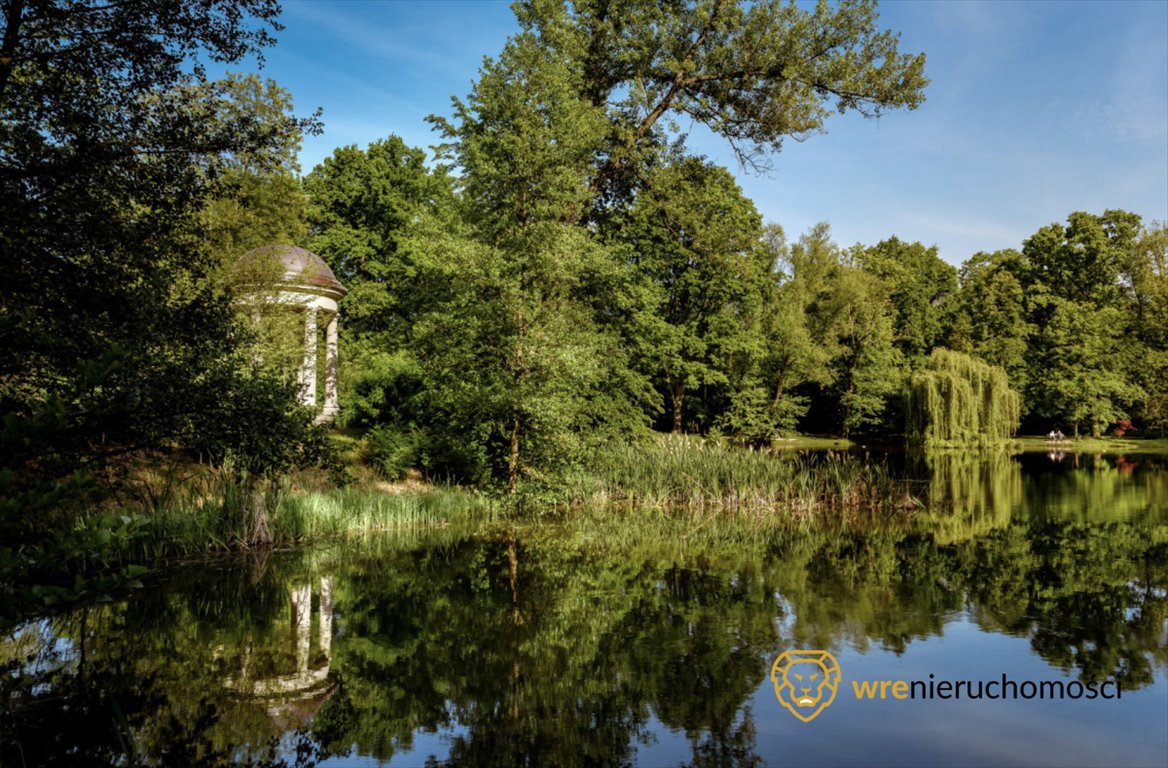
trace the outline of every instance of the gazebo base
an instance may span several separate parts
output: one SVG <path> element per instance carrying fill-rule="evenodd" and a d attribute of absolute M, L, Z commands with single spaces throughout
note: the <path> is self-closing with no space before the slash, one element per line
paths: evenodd
<path fill-rule="evenodd" d="M 321 411 L 317 416 L 315 420 L 316 424 L 332 422 L 339 412 L 339 406 L 333 405 L 325 405 Z"/>

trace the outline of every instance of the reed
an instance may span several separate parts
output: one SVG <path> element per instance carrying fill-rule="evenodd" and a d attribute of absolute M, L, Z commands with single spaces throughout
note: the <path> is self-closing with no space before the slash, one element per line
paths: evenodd
<path fill-rule="evenodd" d="M 452 488 L 435 488 L 411 493 L 390 494 L 374 491 L 341 490 L 284 496 L 273 519 L 275 528 L 286 541 L 301 541 L 370 536 L 389 531 L 414 530 L 435 527 L 478 525 L 490 523 L 497 514 L 498 504 L 486 496 Z"/>
<path fill-rule="evenodd" d="M 201 474 L 163 493 L 147 495 L 145 503 L 124 506 L 116 511 L 95 511 L 79 519 L 70 534 L 86 541 L 100 543 L 102 564 L 154 562 L 249 547 L 249 511 L 259 495 L 267 515 L 271 546 L 286 547 L 308 543 L 438 527 L 489 523 L 496 516 L 497 504 L 485 496 L 459 489 L 439 487 L 395 494 L 369 490 L 340 489 L 327 491 L 297 492 L 286 482 L 247 483 L 234 474 L 226 471 Z"/>
<path fill-rule="evenodd" d="M 612 445 L 598 455 L 591 471 L 578 473 L 567 480 L 572 495 L 577 501 L 595 504 L 615 504 L 644 509 L 685 509 L 695 512 L 754 514 L 782 513 L 793 516 L 882 512 L 909 512 L 920 506 L 908 482 L 895 477 L 883 463 L 871 463 L 845 453 L 793 454 L 730 447 L 714 441 L 665 436 L 641 445 Z"/>

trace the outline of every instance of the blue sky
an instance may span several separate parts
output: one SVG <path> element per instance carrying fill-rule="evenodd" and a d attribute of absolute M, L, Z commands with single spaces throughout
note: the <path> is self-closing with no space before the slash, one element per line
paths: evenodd
<path fill-rule="evenodd" d="M 1071 211 L 1131 210 L 1148 220 L 1168 220 L 1168 1 L 1110 2 L 964 2 L 932 0 L 896 0 L 880 3 L 882 25 L 901 32 L 901 50 L 927 53 L 928 99 L 917 111 L 889 113 L 878 121 L 838 115 L 827 121 L 827 132 L 802 142 L 786 141 L 768 176 L 751 175 L 739 168 L 724 143 L 696 128 L 691 136 L 690 148 L 731 169 L 765 218 L 782 225 L 791 239 L 825 219 L 838 242 L 872 244 L 891 235 L 939 246 L 941 257 L 957 265 L 978 251 L 1014 247 L 1044 224 L 1064 220 Z M 305 140 L 300 162 L 306 173 L 340 145 L 362 146 L 395 132 L 413 146 L 428 147 L 437 140 L 424 116 L 450 113 L 450 97 L 468 93 L 484 57 L 496 55 L 515 25 L 508 3 L 491 0 L 363 1 L 285 0 L 278 46 L 266 52 L 263 73 L 293 93 L 298 113 L 324 108 L 325 134 Z"/>

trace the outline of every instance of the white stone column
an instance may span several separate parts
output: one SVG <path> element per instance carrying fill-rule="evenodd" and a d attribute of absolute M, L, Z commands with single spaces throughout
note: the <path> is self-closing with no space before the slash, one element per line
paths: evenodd
<path fill-rule="evenodd" d="M 326 327 L 326 333 L 325 390 L 323 415 L 327 418 L 332 418 L 339 410 L 337 389 L 338 385 L 338 317 L 335 312 L 330 318 Z"/>
<path fill-rule="evenodd" d="M 316 309 L 310 306 L 306 309 L 305 332 L 305 351 L 304 358 L 300 373 L 300 380 L 302 387 L 302 404 L 315 407 L 316 403 L 317 357 L 316 359 L 317 339 Z"/>

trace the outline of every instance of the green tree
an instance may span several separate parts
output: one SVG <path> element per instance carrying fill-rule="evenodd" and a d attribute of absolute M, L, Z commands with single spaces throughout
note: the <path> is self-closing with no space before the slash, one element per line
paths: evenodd
<path fill-rule="evenodd" d="M 349 290 L 339 306 L 343 317 L 341 336 L 346 373 L 340 384 L 341 411 L 346 424 L 375 429 L 368 437 L 376 461 L 390 477 L 399 477 L 420 460 L 420 432 L 432 416 L 425 398 L 427 379 L 415 352 L 415 328 L 420 320 L 452 297 L 455 281 L 443 269 L 431 269 L 427 254 L 435 249 L 428 233 L 459 231 L 451 182 L 441 169 L 427 170 L 425 151 L 408 146 L 393 134 L 362 149 L 355 146 L 341 147 L 308 174 L 303 185 L 309 199 L 310 249 L 322 257 Z"/>
<path fill-rule="evenodd" d="M 283 414 L 293 393 L 263 386 L 238 352 L 239 332 L 230 300 L 209 280 L 217 265 L 199 231 L 200 216 L 226 170 L 286 144 L 288 134 L 305 122 L 229 106 L 241 93 L 238 82 L 209 83 L 202 77 L 201 56 L 229 64 L 270 45 L 278 7 L 272 0 L 186 3 L 152 0 L 106 3 L 53 0 L 7 0 L 0 23 L 0 267 L 6 276 L 0 289 L 0 333 L 6 352 L 0 359 L 0 410 L 6 415 L 0 441 L 4 480 L 0 495 L 31 493 L 80 466 L 96 466 L 127 451 L 189 445 L 218 428 L 224 402 Z"/>
<path fill-rule="evenodd" d="M 216 187 L 202 214 L 201 228 L 210 251 L 227 265 L 232 265 L 245 253 L 256 247 L 281 243 L 303 245 L 308 235 L 306 198 L 300 187 L 297 156 L 301 146 L 303 127 L 294 117 L 291 94 L 271 80 L 262 81 L 258 76 L 229 74 L 224 80 L 210 85 L 215 94 L 220 118 L 233 122 L 244 119 L 263 121 L 271 125 L 273 142 L 264 148 L 241 147 L 224 158 Z"/>
<path fill-rule="evenodd" d="M 1009 387 L 1008 378 L 1004 370 L 962 353 L 939 347 L 934 349 L 925 368 L 912 373 L 907 386 L 906 434 L 910 439 L 927 445 L 985 443 L 1001 442 L 1012 436 L 1017 428 L 1020 417 L 1020 396 Z"/>
<path fill-rule="evenodd" d="M 692 0 L 656 5 L 626 0 L 579 0 L 570 3 L 526 0 L 515 5 L 522 33 L 579 74 L 573 84 L 577 98 L 604 112 L 607 122 L 588 181 L 601 207 L 635 189 L 640 168 L 666 138 L 670 117 L 695 120 L 727 139 L 742 162 L 766 167 L 766 152 L 779 150 L 786 136 L 801 138 L 822 131 L 829 113 L 854 111 L 873 118 L 888 109 L 917 107 L 923 100 L 924 56 L 900 54 L 897 34 L 878 29 L 876 5 L 872 0 L 846 0 L 833 6 L 823 2 L 810 9 L 776 0 L 748 3 L 737 0 Z"/>
<path fill-rule="evenodd" d="M 1130 379 L 1117 352 L 1125 344 L 1122 312 L 1116 307 L 1095 308 L 1057 297 L 1045 297 L 1044 303 L 1035 302 L 1037 311 L 1044 317 L 1032 342 L 1030 351 L 1031 367 L 1029 399 L 1034 414 L 1054 424 L 1068 423 L 1077 437 L 1081 426 L 1086 425 L 1095 437 L 1108 425 L 1128 416 L 1131 405 L 1142 399 L 1145 393 Z"/>
<path fill-rule="evenodd" d="M 1027 381 L 1027 347 L 1032 328 L 1027 322 L 1026 305 L 1021 275 L 1022 254 L 1013 250 L 1003 250 L 992 254 L 978 253 L 963 264 L 960 271 L 960 289 L 958 293 L 954 320 L 948 345 L 956 350 L 972 354 L 1007 371 L 1014 389 L 1024 391 Z"/>
<path fill-rule="evenodd" d="M 1127 306 L 1129 334 L 1119 352 L 1126 361 L 1131 380 L 1143 389 L 1145 397 L 1133 414 L 1148 430 L 1162 434 L 1168 432 L 1168 226 L 1163 222 L 1155 222 L 1142 231 L 1130 253 L 1121 278 L 1129 299 Z"/>
<path fill-rule="evenodd" d="M 878 277 L 858 267 L 844 264 L 837 271 L 828 295 L 817 309 L 817 322 L 823 325 L 826 340 L 832 347 L 833 384 L 829 391 L 839 410 L 839 426 L 845 438 L 858 428 L 881 425 L 890 398 L 901 390 L 903 376 L 902 355 L 894 344 L 894 310 L 887 287 Z"/>
<path fill-rule="evenodd" d="M 424 215 L 449 216 L 453 200 L 450 181 L 441 170 L 427 170 L 424 150 L 407 146 L 396 134 L 370 144 L 364 151 L 355 146 L 340 147 L 304 178 L 304 189 L 309 198 L 310 249 L 321 256 L 350 291 L 342 302 L 346 337 L 375 336 L 377 345 L 393 351 L 407 341 L 413 319 L 434 302 L 425 290 L 432 287 L 418 281 L 424 277 L 410 237 L 414 224 Z"/>
<path fill-rule="evenodd" d="M 859 252 L 859 266 L 879 277 L 889 287 L 891 300 L 896 311 L 894 326 L 897 347 L 908 360 L 921 361 L 944 339 L 951 321 L 952 306 L 957 290 L 957 270 L 939 257 L 936 246 L 926 247 L 919 242 L 907 243 L 892 237 Z"/>
<path fill-rule="evenodd" d="M 652 326 L 646 330 L 653 374 L 668 400 L 671 431 L 681 433 L 687 396 L 697 390 L 730 387 L 736 361 L 739 377 L 746 366 L 743 353 L 749 358 L 752 315 L 757 314 L 757 296 L 761 277 L 758 245 L 761 232 L 761 217 L 726 170 L 695 158 L 689 158 L 653 169 L 630 212 L 620 238 L 632 250 L 635 271 L 652 285 Z"/>
<path fill-rule="evenodd" d="M 738 389 L 724 420 L 724 428 L 755 443 L 766 444 L 778 434 L 793 432 L 808 410 L 808 398 L 799 392 L 807 385 L 826 386 L 832 381 L 831 351 L 819 336 L 812 312 L 816 303 L 826 296 L 828 275 L 838 267 L 838 257 L 827 223 L 821 223 L 805 234 L 795 244 L 788 246 L 781 228 L 775 224 L 765 226 L 760 251 L 765 263 L 757 322 L 757 347 L 750 385 Z"/>
<path fill-rule="evenodd" d="M 1140 231 L 1140 217 L 1123 211 L 1107 211 L 1101 216 L 1078 212 L 1070 214 L 1066 227 L 1055 223 L 1041 229 L 1023 244 L 1025 287 L 1029 320 L 1034 329 L 1028 352 L 1029 371 L 1026 400 L 1033 414 L 1051 424 L 1069 424 L 1076 434 L 1084 424 L 1096 435 L 1108 424 L 1127 415 L 1145 395 L 1131 377 L 1124 357 L 1117 352 L 1125 347 L 1126 313 L 1121 281 L 1124 265 L 1129 263 Z"/>
<path fill-rule="evenodd" d="M 483 455 L 486 467 L 505 477 L 508 490 L 514 493 L 521 475 L 536 477 L 543 471 L 581 458 L 581 440 L 604 437 L 606 420 L 614 419 L 625 428 L 640 421 L 607 383 L 618 377 L 626 362 L 617 338 L 600 330 L 580 294 L 590 275 L 610 268 L 612 256 L 575 223 L 589 198 L 587 173 L 605 129 L 604 113 L 577 96 L 580 73 L 526 32 L 511 39 L 498 59 L 487 62 L 467 102 L 456 100 L 454 121 L 435 119 L 450 142 L 442 152 L 461 172 L 460 189 L 469 238 L 450 237 L 436 248 L 431 264 L 458 288 L 453 300 L 419 322 L 421 357 L 431 371 L 436 409 L 447 412 L 466 443 Z"/>
<path fill-rule="evenodd" d="M 1066 300 L 1099 308 L 1115 305 L 1120 293 L 1119 277 L 1141 227 L 1139 215 L 1110 209 L 1101 216 L 1080 212 L 1071 213 L 1065 226 L 1055 223 L 1042 228 L 1024 243 L 1023 250 L 1031 283 L 1046 286 L 1052 294 Z"/>

